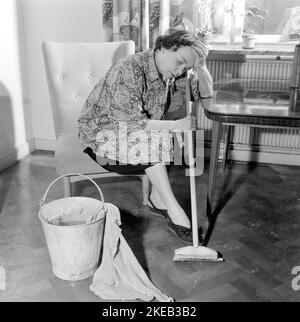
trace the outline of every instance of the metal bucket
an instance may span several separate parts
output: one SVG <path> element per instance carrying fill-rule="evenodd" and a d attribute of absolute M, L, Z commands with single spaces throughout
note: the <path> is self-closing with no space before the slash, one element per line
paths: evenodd
<path fill-rule="evenodd" d="M 100 259 L 100 252 L 103 240 L 105 217 L 105 208 L 103 195 L 98 185 L 92 179 L 85 175 L 72 173 L 61 176 L 53 181 L 47 189 L 40 203 L 41 207 L 39 214 L 52 264 L 53 273 L 58 277 L 64 280 L 75 281 L 85 279 L 93 275 L 97 269 Z M 50 189 L 57 181 L 65 177 L 76 175 L 81 176 L 92 182 L 96 187 L 101 197 L 101 201 L 92 198 L 78 197 L 71 197 L 55 200 L 46 204 L 45 200 Z"/>

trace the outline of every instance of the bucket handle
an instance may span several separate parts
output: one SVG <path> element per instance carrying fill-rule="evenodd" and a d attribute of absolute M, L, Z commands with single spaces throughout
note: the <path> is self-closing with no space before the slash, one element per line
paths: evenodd
<path fill-rule="evenodd" d="M 80 176 L 88 180 L 94 184 L 98 191 L 100 195 L 102 203 L 104 204 L 104 199 L 103 194 L 100 188 L 95 181 L 88 176 L 78 173 L 70 173 L 61 176 L 52 181 L 48 187 L 40 202 L 40 207 L 42 208 L 46 203 L 46 199 L 49 191 L 54 184 L 61 179 L 65 177 L 76 176 Z"/>

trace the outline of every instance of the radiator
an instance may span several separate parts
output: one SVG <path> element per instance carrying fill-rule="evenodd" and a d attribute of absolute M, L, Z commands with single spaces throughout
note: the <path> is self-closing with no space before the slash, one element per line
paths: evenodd
<path fill-rule="evenodd" d="M 251 80 L 251 85 L 253 90 L 260 90 L 265 89 L 289 93 L 290 87 L 290 80 L 292 69 L 292 60 L 283 61 L 255 59 L 250 59 L 249 61 L 243 62 L 213 61 L 208 61 L 207 66 L 211 73 L 217 88 L 219 83 L 223 83 L 224 81 L 237 78 L 247 80 Z M 282 129 L 274 129 L 252 128 L 244 126 L 236 126 L 231 138 L 232 144 L 237 144 L 288 149 L 300 149 L 300 130 L 290 129 L 286 130 Z M 200 120 L 201 129 L 205 129 L 205 141 L 211 141 L 211 130 L 212 126 L 211 121 L 206 118 L 202 109 Z M 280 80 L 280 86 L 269 81 L 270 80 Z"/>

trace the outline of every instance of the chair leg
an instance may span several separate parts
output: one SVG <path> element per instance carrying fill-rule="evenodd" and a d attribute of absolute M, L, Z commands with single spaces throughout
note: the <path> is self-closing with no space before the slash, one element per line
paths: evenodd
<path fill-rule="evenodd" d="M 213 120 L 212 137 L 212 142 L 211 149 L 210 162 L 209 175 L 208 184 L 207 205 L 207 215 L 209 219 L 212 214 L 213 212 L 214 195 L 215 191 L 216 180 L 218 165 L 219 152 L 221 136 L 221 131 L 222 123 L 214 121 Z"/>
<path fill-rule="evenodd" d="M 70 177 L 64 177 L 63 180 L 63 185 L 64 195 L 65 199 L 67 197 L 71 197 L 72 195 L 72 190 Z"/>
<path fill-rule="evenodd" d="M 142 177 L 143 193 L 143 205 L 146 206 L 148 205 L 148 201 L 150 185 L 150 182 L 147 176 L 145 175 L 143 176 Z"/>
<path fill-rule="evenodd" d="M 227 125 L 225 126 L 224 127 L 225 136 L 224 139 L 224 152 L 223 159 L 222 170 L 225 174 L 226 171 L 227 159 L 228 159 L 229 147 L 231 133 L 232 127 L 233 126 Z"/>

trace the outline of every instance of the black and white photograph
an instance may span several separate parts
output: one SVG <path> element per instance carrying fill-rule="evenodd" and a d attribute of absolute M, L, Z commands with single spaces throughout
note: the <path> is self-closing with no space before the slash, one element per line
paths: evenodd
<path fill-rule="evenodd" d="M 161 318 L 200 319 L 205 310 L 199 303 L 215 302 L 300 302 L 300 0 L 0 0 L 0 302 L 94 303 L 92 309 L 86 309 L 97 319 L 124 319 Z M 64 313 L 76 314 L 84 311 L 78 307 L 76 312 L 65 308 Z"/>

